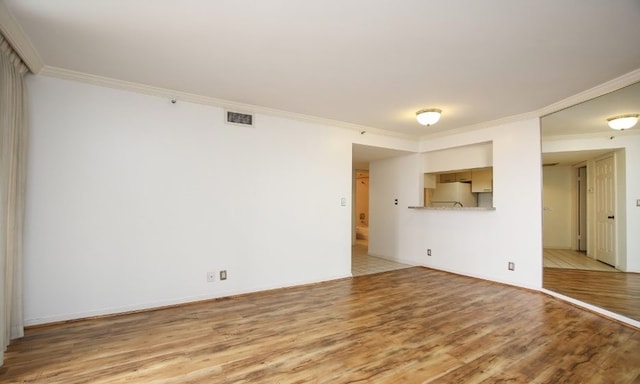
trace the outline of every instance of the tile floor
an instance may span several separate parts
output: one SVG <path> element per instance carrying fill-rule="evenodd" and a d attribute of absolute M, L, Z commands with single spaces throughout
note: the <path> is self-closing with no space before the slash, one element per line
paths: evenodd
<path fill-rule="evenodd" d="M 617 269 L 604 263 L 591 258 L 580 252 L 566 249 L 549 249 L 547 248 L 543 250 L 543 267 L 572 269 L 602 271 L 619 272 Z"/>
<path fill-rule="evenodd" d="M 366 240 L 356 240 L 356 244 L 352 246 L 352 276 L 359 276 L 412 267 L 411 265 L 404 264 L 377 257 L 367 255 L 368 244 Z"/>

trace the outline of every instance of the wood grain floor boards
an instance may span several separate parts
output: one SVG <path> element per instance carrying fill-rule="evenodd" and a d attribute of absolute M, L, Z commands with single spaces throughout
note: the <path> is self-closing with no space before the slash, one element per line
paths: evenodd
<path fill-rule="evenodd" d="M 14 341 L 8 348 L 0 375 L 1 383 L 394 383 L 523 383 L 576 382 L 634 383 L 640 381 L 640 330 L 625 326 L 540 293 L 419 267 L 216 300 L 153 311 L 30 328 L 23 339 Z"/>
<path fill-rule="evenodd" d="M 590 304 L 603 308 L 622 315 L 640 321 L 640 273 L 629 273 L 594 271 L 553 268 L 544 268 L 543 281 L 543 287 Z"/>

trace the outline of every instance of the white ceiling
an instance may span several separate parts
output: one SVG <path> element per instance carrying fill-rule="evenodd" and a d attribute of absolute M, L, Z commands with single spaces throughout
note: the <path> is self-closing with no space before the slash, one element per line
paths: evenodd
<path fill-rule="evenodd" d="M 354 169 L 365 170 L 369 169 L 369 164 L 370 162 L 409 154 L 413 152 L 370 146 L 357 144 L 352 144 L 352 160 Z"/>
<path fill-rule="evenodd" d="M 640 68 L 640 0 L 595 1 L 573 0 L 457 0 L 449 1 L 403 0 L 350 1 L 340 0 L 309 1 L 291 0 L 134 0 L 4 0 L 7 7 L 22 28 L 46 67 L 70 70 L 226 100 L 387 130 L 418 137 L 534 111 Z M 413 118 L 416 110 L 430 106 L 443 109 L 442 121 L 431 127 L 420 127 Z"/>
<path fill-rule="evenodd" d="M 622 132 L 613 131 L 608 127 L 607 118 L 633 113 L 640 113 L 640 83 L 636 83 L 598 97 L 546 116 L 541 119 L 541 132 L 544 137 L 549 138 L 555 136 L 591 135 L 603 133 L 616 136 L 629 133 L 638 132 L 638 127 L 634 127 L 634 131 Z"/>
<path fill-rule="evenodd" d="M 571 166 L 579 164 L 589 160 L 591 160 L 614 151 L 611 149 L 604 149 L 602 150 L 592 150 L 578 151 L 564 152 L 542 153 L 542 164 L 546 166 Z"/>

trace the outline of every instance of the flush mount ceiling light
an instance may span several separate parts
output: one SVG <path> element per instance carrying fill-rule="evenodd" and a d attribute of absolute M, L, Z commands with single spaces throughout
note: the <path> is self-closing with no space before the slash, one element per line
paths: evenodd
<path fill-rule="evenodd" d="M 431 108 L 429 109 L 423 109 L 416 112 L 416 118 L 418 122 L 422 125 L 429 126 L 435 124 L 440 118 L 442 111 L 439 109 Z"/>
<path fill-rule="evenodd" d="M 617 116 L 607 119 L 609 127 L 615 130 L 620 130 L 629 129 L 636 125 L 637 122 L 640 115 L 638 114 L 627 114 L 623 115 Z"/>

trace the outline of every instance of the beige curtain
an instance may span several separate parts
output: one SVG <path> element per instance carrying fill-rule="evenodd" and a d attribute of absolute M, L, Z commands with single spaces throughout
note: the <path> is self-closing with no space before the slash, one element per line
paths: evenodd
<path fill-rule="evenodd" d="M 27 107 L 26 92 L 23 76 L 28 70 L 24 64 L 5 39 L 0 34 L 0 207 L 0 364 L 4 363 L 4 352 L 10 340 L 23 336 L 22 287 L 22 244 L 26 171 L 26 161 L 28 133 L 27 124 Z"/>

